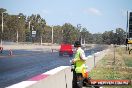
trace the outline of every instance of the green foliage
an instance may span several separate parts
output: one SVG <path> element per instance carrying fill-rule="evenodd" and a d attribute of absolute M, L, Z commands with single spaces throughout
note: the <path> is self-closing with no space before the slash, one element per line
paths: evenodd
<path fill-rule="evenodd" d="M 113 29 L 112 31 L 106 31 L 102 34 L 103 42 L 106 44 L 114 44 L 115 42 L 115 34 L 113 33 Z"/>
<path fill-rule="evenodd" d="M 58 44 L 62 43 L 63 39 L 63 32 L 62 27 L 58 25 L 59 26 L 55 26 L 53 27 L 54 31 L 54 37 L 53 35 L 54 39 L 54 43 L 58 43 Z"/>
<path fill-rule="evenodd" d="M 116 31 L 116 33 L 114 33 L 112 29 L 112 31 L 106 31 L 102 34 L 103 42 L 103 43 L 108 44 L 116 44 L 120 45 L 121 44 L 125 44 L 125 37 L 126 39 L 125 35 L 125 31 L 121 28 L 117 28 Z"/>
<path fill-rule="evenodd" d="M 51 43 L 52 27 L 47 25 L 45 19 L 43 18 L 38 14 L 33 14 L 30 16 L 26 16 L 22 13 L 20 13 L 17 15 L 11 15 L 7 13 L 4 13 L 2 12 L 6 12 L 6 9 L 0 8 L 0 14 L 2 14 L 3 13 L 4 27 L 3 25 L 4 32 L 2 34 L 2 22 L 0 19 L 0 38 L 1 40 L 1 38 L 6 41 L 13 41 L 13 42 L 17 41 L 16 35 L 17 37 L 17 30 L 19 35 L 18 40 L 20 42 L 35 42 L 39 43 L 41 40 L 42 38 L 43 43 Z M 112 31 L 107 31 L 102 34 L 101 33 L 97 33 L 93 34 L 89 32 L 86 28 L 82 28 L 82 30 L 80 25 L 80 27 L 76 27 L 69 23 L 65 23 L 64 25 L 60 26 L 61 25 L 53 26 L 54 34 L 54 43 L 63 43 L 61 42 L 69 43 L 73 44 L 74 42 L 74 41 L 82 39 L 83 43 L 85 41 L 86 44 L 92 43 L 97 44 L 113 44 L 115 43 L 120 44 L 124 44 L 125 38 L 124 34 L 125 34 L 124 30 L 120 28 L 116 29 L 116 33 L 115 33 Z M 36 35 L 33 39 L 32 35 L 32 31 L 36 31 Z M 0 15 L 0 18 L 1 20 L 2 19 L 2 15 Z"/>
<path fill-rule="evenodd" d="M 93 43 L 97 44 L 95 43 L 99 44 L 102 44 L 103 43 L 102 34 L 100 33 L 95 33 L 97 34 L 93 34 Z"/>
<path fill-rule="evenodd" d="M 75 41 L 76 41 L 78 37 L 77 37 L 76 33 L 77 35 L 77 31 L 74 26 L 73 27 L 70 23 L 66 23 L 62 26 L 63 34 L 63 42 L 66 43 L 71 43 L 71 44 Z"/>

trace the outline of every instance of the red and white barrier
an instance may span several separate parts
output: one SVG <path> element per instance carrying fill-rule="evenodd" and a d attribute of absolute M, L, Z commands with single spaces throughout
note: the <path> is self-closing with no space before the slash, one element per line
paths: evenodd
<path fill-rule="evenodd" d="M 26 81 L 23 81 L 19 83 L 12 85 L 8 87 L 5 88 L 66 88 L 66 84 L 67 86 L 67 88 L 71 88 L 72 86 L 71 84 L 72 82 L 68 80 L 72 80 L 71 78 L 72 74 L 71 70 L 69 66 L 62 66 L 58 67 L 54 69 L 51 70 L 39 75 L 32 78 Z M 68 71 L 68 75 L 67 73 Z"/>

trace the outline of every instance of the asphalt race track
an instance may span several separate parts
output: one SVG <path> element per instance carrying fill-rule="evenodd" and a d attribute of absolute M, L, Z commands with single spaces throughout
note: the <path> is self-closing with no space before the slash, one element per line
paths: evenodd
<path fill-rule="evenodd" d="M 59 56 L 58 52 L 50 52 L 34 51 L 18 50 L 12 52 L 20 53 L 22 54 L 18 54 L 13 56 L 1 56 L 0 59 L 0 88 L 4 88 L 11 85 L 22 81 L 27 80 L 35 76 L 45 72 L 56 67 L 61 66 L 69 66 L 70 64 L 70 59 L 73 59 L 67 56 L 59 57 Z M 86 50 L 85 52 L 86 56 L 91 55 L 93 50 L 95 52 L 103 50 L 105 48 L 100 47 L 96 47 L 96 48 L 90 50 Z M 7 54 L 7 51 L 2 52 L 6 54 Z"/>

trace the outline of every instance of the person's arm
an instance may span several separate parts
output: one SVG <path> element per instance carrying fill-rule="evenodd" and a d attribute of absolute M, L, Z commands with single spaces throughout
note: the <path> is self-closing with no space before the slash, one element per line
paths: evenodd
<path fill-rule="evenodd" d="M 74 63 L 79 60 L 75 58 L 71 61 Z"/>
<path fill-rule="evenodd" d="M 86 58 L 85 54 L 83 50 L 80 54 L 80 58 L 83 60 L 87 60 L 87 56 Z"/>

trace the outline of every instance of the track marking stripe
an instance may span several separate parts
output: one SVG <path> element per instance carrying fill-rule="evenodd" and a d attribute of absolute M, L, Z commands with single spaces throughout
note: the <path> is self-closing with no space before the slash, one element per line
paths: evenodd
<path fill-rule="evenodd" d="M 31 81 L 39 81 L 48 77 L 49 75 L 42 74 L 37 76 L 36 76 L 28 80 Z"/>

